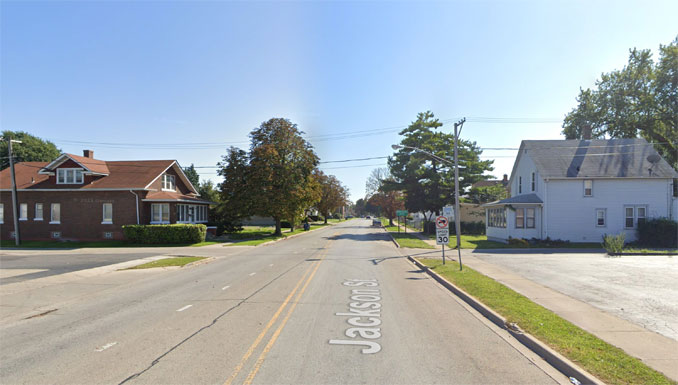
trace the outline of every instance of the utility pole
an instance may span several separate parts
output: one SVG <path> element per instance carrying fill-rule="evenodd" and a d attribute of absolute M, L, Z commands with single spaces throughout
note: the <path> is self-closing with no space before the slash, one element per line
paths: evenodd
<path fill-rule="evenodd" d="M 12 194 L 13 216 L 14 227 L 15 241 L 15 245 L 18 246 L 20 245 L 20 236 L 18 216 L 17 190 L 16 187 L 15 174 L 13 156 L 12 143 L 23 143 L 17 140 L 13 140 L 11 137 L 7 137 L 6 139 L 8 143 L 8 156 L 9 160 L 10 170 L 12 185 Z"/>
<path fill-rule="evenodd" d="M 460 215 L 459 192 L 459 175 L 458 152 L 458 141 L 461 130 L 466 118 L 462 118 L 458 123 L 454 123 L 455 138 L 454 147 L 455 177 L 455 229 L 457 241 L 457 245 L 458 255 L 460 267 L 460 271 L 463 269 L 462 264 L 461 254 L 460 239 Z"/>

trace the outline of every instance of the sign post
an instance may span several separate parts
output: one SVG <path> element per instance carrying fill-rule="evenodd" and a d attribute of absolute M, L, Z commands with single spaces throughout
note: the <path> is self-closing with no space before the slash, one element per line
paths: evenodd
<path fill-rule="evenodd" d="M 397 210 L 396 213 L 399 219 L 401 216 L 404 217 L 405 226 L 404 231 L 406 234 L 407 224 L 407 219 L 408 211 L 406 210 Z M 399 228 L 400 230 L 400 225 Z"/>
<path fill-rule="evenodd" d="M 441 215 L 441 216 L 436 217 L 435 224 L 436 222 L 436 244 L 442 245 L 442 250 L 443 264 L 445 264 L 445 246 L 449 241 L 449 219 L 445 216 Z"/>

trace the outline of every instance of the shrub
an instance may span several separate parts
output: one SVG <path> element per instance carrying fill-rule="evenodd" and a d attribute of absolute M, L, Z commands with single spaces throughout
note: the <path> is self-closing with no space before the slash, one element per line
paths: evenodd
<path fill-rule="evenodd" d="M 319 216 L 315 215 L 310 215 L 312 216 L 308 216 L 309 219 L 310 217 L 310 221 L 316 222 L 321 220 Z"/>
<path fill-rule="evenodd" d="M 624 247 L 625 241 L 625 235 L 623 232 L 617 235 L 608 235 L 606 233 L 603 237 L 603 246 L 606 250 L 609 255 L 621 255 Z"/>
<path fill-rule="evenodd" d="M 288 221 L 281 221 L 281 228 L 290 228 L 292 227 L 290 222 Z"/>
<path fill-rule="evenodd" d="M 333 219 L 341 219 L 342 217 L 340 213 L 334 213 L 332 216 Z"/>
<path fill-rule="evenodd" d="M 678 247 L 678 222 L 665 218 L 655 218 L 647 220 L 643 223 L 638 223 L 637 233 L 638 237 L 638 244 L 648 247 L 657 248 L 663 247 L 672 248 Z"/>
<path fill-rule="evenodd" d="M 511 245 L 519 246 L 524 247 L 529 247 L 529 243 L 526 239 L 518 238 L 509 238 L 508 240 L 508 244 Z"/>
<path fill-rule="evenodd" d="M 123 226 L 123 232 L 126 239 L 134 243 L 149 244 L 187 244 L 203 242 L 206 236 L 206 226 L 202 224 L 174 224 L 170 225 L 127 225 Z"/>

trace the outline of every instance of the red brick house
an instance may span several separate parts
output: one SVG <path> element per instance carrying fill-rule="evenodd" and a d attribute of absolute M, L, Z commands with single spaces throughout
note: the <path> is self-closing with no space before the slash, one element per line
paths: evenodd
<path fill-rule="evenodd" d="M 133 224 L 206 223 L 211 202 L 199 198 L 197 190 L 186 177 L 178 163 L 173 160 L 113 161 L 94 160 L 93 151 L 85 150 L 83 157 L 64 153 L 52 162 L 22 162 L 15 165 L 20 236 L 22 240 L 45 240 L 49 239 L 84 240 L 123 239 L 122 225 Z M 14 237 L 10 168 L 0 171 L 0 238 L 6 240 Z"/>

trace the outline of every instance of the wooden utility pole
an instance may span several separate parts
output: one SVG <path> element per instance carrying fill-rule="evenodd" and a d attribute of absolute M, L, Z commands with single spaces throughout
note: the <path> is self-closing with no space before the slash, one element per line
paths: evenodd
<path fill-rule="evenodd" d="M 459 175 L 458 152 L 458 141 L 461 129 L 465 121 L 465 117 L 458 122 L 454 124 L 455 137 L 454 148 L 455 176 L 455 230 L 457 241 L 457 245 L 458 255 L 460 267 L 460 271 L 463 269 L 462 265 L 460 239 L 460 215 L 459 192 Z"/>
<path fill-rule="evenodd" d="M 7 137 L 6 139 L 8 143 L 8 154 L 12 186 L 12 196 L 13 216 L 15 241 L 15 245 L 18 246 L 20 245 L 20 234 L 18 216 L 17 189 L 16 188 L 15 174 L 13 156 L 12 143 L 21 143 L 21 141 L 14 140 L 10 137 Z"/>

